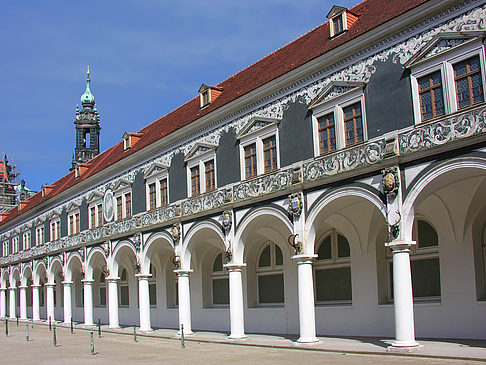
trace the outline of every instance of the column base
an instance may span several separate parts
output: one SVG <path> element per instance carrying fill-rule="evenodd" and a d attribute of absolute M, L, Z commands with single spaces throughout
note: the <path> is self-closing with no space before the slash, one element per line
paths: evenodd
<path fill-rule="evenodd" d="M 300 337 L 296 342 L 297 346 L 298 345 L 315 344 L 319 342 L 319 339 L 316 337 Z"/>
<path fill-rule="evenodd" d="M 16 317 L 9 316 L 8 319 L 11 320 L 15 320 L 18 318 Z"/>
<path fill-rule="evenodd" d="M 233 341 L 240 341 L 247 340 L 248 338 L 248 336 L 244 334 L 238 334 L 234 335 L 230 334 L 228 337 L 228 340 Z"/>
<path fill-rule="evenodd" d="M 184 336 L 190 336 L 196 334 L 192 331 L 184 331 Z M 181 331 L 179 331 L 175 334 L 180 337 L 181 335 Z"/>
<path fill-rule="evenodd" d="M 92 323 L 86 323 L 86 322 L 81 325 L 86 326 L 95 326 L 95 323 L 91 322 Z"/>
<path fill-rule="evenodd" d="M 155 331 L 151 328 L 146 329 L 138 328 L 140 329 L 136 332 L 139 333 L 145 333 L 151 332 Z"/>
<path fill-rule="evenodd" d="M 122 328 L 118 325 L 116 326 L 108 326 L 108 329 L 118 329 Z"/>
<path fill-rule="evenodd" d="M 392 345 L 387 347 L 387 352 L 407 353 L 411 352 L 415 352 L 423 348 L 423 345 L 420 345 L 418 342 L 414 341 L 396 341 L 392 343 Z"/>

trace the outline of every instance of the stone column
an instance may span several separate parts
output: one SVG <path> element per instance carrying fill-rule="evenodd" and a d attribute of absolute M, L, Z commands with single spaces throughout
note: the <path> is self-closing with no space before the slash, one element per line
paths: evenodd
<path fill-rule="evenodd" d="M 410 246 L 416 242 L 395 241 L 386 245 L 392 248 L 393 260 L 393 278 L 394 300 L 395 322 L 395 340 L 390 349 L 402 348 L 400 349 L 417 347 L 419 344 L 415 341 L 414 324 L 413 299 L 410 260 Z"/>
<path fill-rule="evenodd" d="M 23 320 L 27 320 L 27 296 L 26 294 L 27 286 L 19 286 L 20 292 L 20 319 Z"/>
<path fill-rule="evenodd" d="M 64 323 L 68 325 L 71 321 L 72 317 L 72 309 L 71 290 L 73 282 L 62 281 L 62 285 L 63 284 L 64 295 L 63 302 L 64 300 L 63 306 L 64 304 Z"/>
<path fill-rule="evenodd" d="M 6 316 L 6 288 L 0 288 L 0 316 L 1 318 L 5 318 Z"/>
<path fill-rule="evenodd" d="M 47 306 L 47 316 L 46 320 L 49 321 L 49 317 L 54 323 L 55 319 L 54 296 L 54 288 L 56 284 L 54 283 L 46 283 L 45 285 L 47 289 L 47 298 L 46 302 Z"/>
<path fill-rule="evenodd" d="M 231 331 L 229 338 L 234 340 L 246 338 L 244 327 L 244 304 L 243 295 L 242 274 L 242 270 L 247 264 L 226 264 L 225 266 L 229 272 L 229 290 L 230 298 L 229 296 L 230 308 L 230 321 Z"/>
<path fill-rule="evenodd" d="M 147 274 L 138 274 L 134 275 L 139 279 L 139 301 L 140 323 L 140 331 L 145 332 L 151 331 L 150 309 L 149 290 L 149 284 L 148 279 L 153 275 Z"/>
<path fill-rule="evenodd" d="M 118 305 L 118 286 L 117 281 L 120 279 L 117 277 L 105 278 L 108 283 L 108 289 L 109 299 L 108 303 L 109 309 L 109 328 L 119 328 Z"/>
<path fill-rule="evenodd" d="M 95 281 L 93 280 L 84 279 L 83 281 L 82 279 L 83 284 L 84 296 L 84 324 L 88 326 L 93 325 L 93 311 L 92 288 L 92 283 Z"/>
<path fill-rule="evenodd" d="M 179 315 L 179 330 L 178 334 L 180 335 L 181 324 L 184 326 L 184 335 L 188 335 L 193 334 L 191 323 L 191 313 L 190 292 L 189 275 L 193 270 L 174 270 L 174 271 L 178 277 L 178 281 Z"/>
<path fill-rule="evenodd" d="M 315 320 L 315 302 L 314 293 L 313 272 L 312 261 L 318 255 L 296 255 L 291 258 L 297 261 L 298 277 L 298 291 L 299 313 L 299 318 L 300 336 L 297 342 L 302 343 L 308 343 L 317 342 Z"/>
<path fill-rule="evenodd" d="M 16 287 L 10 287 L 9 290 L 10 290 L 9 301 L 10 309 L 9 314 L 9 318 L 12 319 L 16 319 Z"/>
<path fill-rule="evenodd" d="M 35 321 L 39 321 L 40 319 L 40 310 L 39 291 L 40 285 L 32 285 L 32 308 L 33 320 Z"/>

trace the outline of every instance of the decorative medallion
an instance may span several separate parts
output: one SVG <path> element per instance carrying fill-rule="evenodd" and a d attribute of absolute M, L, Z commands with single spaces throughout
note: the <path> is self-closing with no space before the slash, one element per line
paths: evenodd
<path fill-rule="evenodd" d="M 223 227 L 226 232 L 229 232 L 232 226 L 232 212 L 228 210 L 225 210 L 222 215 L 222 223 Z"/>
<path fill-rule="evenodd" d="M 113 220 L 114 216 L 114 198 L 113 193 L 111 189 L 107 189 L 104 195 L 103 200 L 103 216 L 106 222 L 110 222 Z"/>
<path fill-rule="evenodd" d="M 383 190 L 385 194 L 388 198 L 393 199 L 396 197 L 400 185 L 398 173 L 398 169 L 395 167 L 390 167 L 392 168 L 387 168 L 382 171 L 382 182 Z"/>
<path fill-rule="evenodd" d="M 300 215 L 302 211 L 302 201 L 301 194 L 299 193 L 294 193 L 290 195 L 289 196 L 289 210 L 292 214 L 295 217 L 301 216 Z"/>
<path fill-rule="evenodd" d="M 175 243 L 179 241 L 180 237 L 180 224 L 174 224 L 171 230 L 171 233 L 173 240 Z"/>

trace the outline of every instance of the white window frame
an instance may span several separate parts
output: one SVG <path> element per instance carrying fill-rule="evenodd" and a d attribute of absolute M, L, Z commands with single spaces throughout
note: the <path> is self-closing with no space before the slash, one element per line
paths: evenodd
<path fill-rule="evenodd" d="M 275 243 L 271 241 L 266 241 L 261 247 L 257 255 L 255 270 L 256 272 L 256 297 L 258 306 L 266 307 L 285 306 L 285 296 L 286 292 L 285 283 L 285 258 L 283 250 Z M 275 275 L 282 275 L 284 285 L 283 289 L 284 301 L 271 303 L 260 302 L 259 287 L 259 277 L 266 276 L 272 276 Z M 260 267 L 259 266 L 260 257 L 267 246 L 270 246 L 270 266 Z M 276 264 L 276 250 L 280 249 L 282 256 L 282 264 Z"/>
<path fill-rule="evenodd" d="M 101 222 L 103 219 L 103 206 L 102 208 L 103 202 L 102 203 L 103 196 L 100 194 L 92 194 L 88 199 L 88 228 L 90 229 L 94 229 L 100 227 L 99 221 L 101 216 Z M 91 221 L 91 215 L 92 209 L 94 209 L 95 215 L 95 222 L 94 227 Z"/>
<path fill-rule="evenodd" d="M 328 114 L 333 114 L 334 118 L 336 145 L 336 150 L 328 153 L 330 153 L 362 143 L 368 140 L 367 127 L 366 108 L 363 89 L 365 85 L 357 85 L 352 89 L 334 98 L 332 98 L 322 103 L 318 103 L 310 108 L 313 110 L 312 122 L 313 134 L 314 154 L 316 157 L 320 156 L 319 131 L 318 119 Z M 344 108 L 356 103 L 361 102 L 361 111 L 362 115 L 363 141 L 347 146 L 346 145 L 346 141 L 344 117 Z"/>
<path fill-rule="evenodd" d="M 45 244 L 45 227 L 43 224 L 36 227 L 36 243 L 35 241 L 36 246 L 40 246 Z"/>
<path fill-rule="evenodd" d="M 168 168 L 164 166 L 165 167 L 161 167 L 161 170 L 153 174 L 152 173 L 148 173 L 145 179 L 146 189 L 146 211 L 150 211 L 150 195 L 149 186 L 155 182 L 155 188 L 156 204 L 155 209 L 162 207 L 162 198 L 160 192 L 161 181 L 166 179 L 167 183 L 167 199 L 169 202 L 169 181 Z M 132 196 L 132 208 L 133 206 L 133 194 Z"/>
<path fill-rule="evenodd" d="M 245 129 L 249 129 L 255 122 L 263 121 L 268 123 L 267 125 L 257 129 L 248 133 L 244 133 L 244 132 L 237 136 L 240 141 L 240 174 L 241 180 L 245 180 L 255 178 L 255 176 L 247 178 L 245 174 L 245 147 L 255 143 L 256 146 L 257 176 L 265 174 L 264 159 L 264 147 L 263 140 L 270 137 L 275 136 L 277 161 L 277 165 L 276 169 L 268 173 L 274 172 L 280 169 L 280 155 L 279 132 L 278 125 L 279 121 L 274 119 L 255 117 Z"/>
<path fill-rule="evenodd" d="M 31 230 L 29 229 L 23 232 L 23 250 L 27 250 L 31 248 L 32 246 L 31 234 Z"/>
<path fill-rule="evenodd" d="M 60 218 L 59 216 L 55 216 L 57 217 L 51 219 L 50 222 L 50 242 L 56 241 L 60 239 L 61 238 L 60 225 Z"/>
<path fill-rule="evenodd" d="M 133 215 L 133 199 L 132 188 L 131 184 L 127 182 L 125 186 L 121 186 L 117 189 L 115 186 L 114 193 L 114 200 L 115 212 L 114 217 L 115 221 L 118 221 L 129 217 L 127 215 L 126 204 L 126 197 L 129 192 L 131 196 L 131 208 L 130 206 L 131 215 L 129 216 Z M 121 217 L 118 217 L 117 201 L 118 197 L 122 199 L 122 208 Z"/>
<path fill-rule="evenodd" d="M 68 210 L 67 219 L 68 236 L 72 236 L 80 233 L 80 220 L 81 220 L 79 207 L 76 209 Z M 70 222 L 71 218 L 73 223 L 73 227 L 71 230 L 71 226 Z M 78 217 L 78 222 L 76 222 L 76 214 Z"/>
<path fill-rule="evenodd" d="M 481 37 L 465 41 L 463 44 L 454 47 L 448 51 L 441 52 L 436 55 L 424 60 L 420 58 L 410 61 L 405 66 L 411 69 L 410 79 L 412 92 L 414 121 L 415 125 L 429 122 L 438 118 L 442 118 L 446 115 L 467 109 L 468 107 L 458 110 L 457 103 L 456 87 L 454 77 L 454 71 L 453 66 L 460 62 L 475 56 L 479 56 L 481 68 L 481 72 L 483 88 L 483 94 L 486 100 L 486 79 L 485 52 Z M 444 115 L 432 118 L 422 121 L 418 79 L 424 76 L 429 75 L 440 70 L 442 83 L 444 103 Z M 475 107 L 476 105 L 470 106 Z M 447 35 L 442 36 L 447 37 Z"/>
<path fill-rule="evenodd" d="M 192 198 L 192 188 L 191 173 L 191 169 L 197 166 L 199 167 L 199 192 L 199 196 L 210 191 L 207 191 L 205 175 L 205 163 L 214 160 L 214 172 L 215 186 L 214 190 L 218 189 L 217 188 L 217 169 L 216 154 L 214 149 L 211 149 L 201 154 L 196 157 L 186 160 L 187 190 L 187 196 Z"/>
<path fill-rule="evenodd" d="M 15 254 L 19 252 L 20 251 L 19 242 L 19 236 L 17 235 L 13 237 L 12 238 L 12 253 Z"/>
<path fill-rule="evenodd" d="M 4 257 L 8 256 L 9 252 L 9 244 L 8 240 L 4 240 L 6 241 L 3 241 L 2 248 L 2 256 Z"/>
<path fill-rule="evenodd" d="M 211 279 L 210 277 L 211 283 L 211 305 L 214 307 L 228 307 L 230 303 L 226 304 L 220 304 L 214 303 L 214 281 L 216 280 L 220 280 L 224 279 L 228 280 L 228 286 L 229 284 L 229 274 L 227 269 L 225 268 L 224 263 L 224 253 L 218 252 L 213 258 L 211 262 Z M 217 260 L 219 255 L 222 255 L 222 270 L 220 271 L 215 271 L 213 270 L 215 261 Z"/>

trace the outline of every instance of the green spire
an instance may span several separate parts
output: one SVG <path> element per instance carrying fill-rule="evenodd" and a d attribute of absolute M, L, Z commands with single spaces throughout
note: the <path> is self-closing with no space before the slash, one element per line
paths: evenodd
<path fill-rule="evenodd" d="M 95 101 L 94 95 L 91 93 L 90 88 L 90 81 L 91 83 L 89 67 L 88 65 L 86 84 L 86 89 L 85 93 L 81 96 L 81 102 L 83 106 L 83 107 L 90 106 L 92 107 L 94 105 Z"/>

